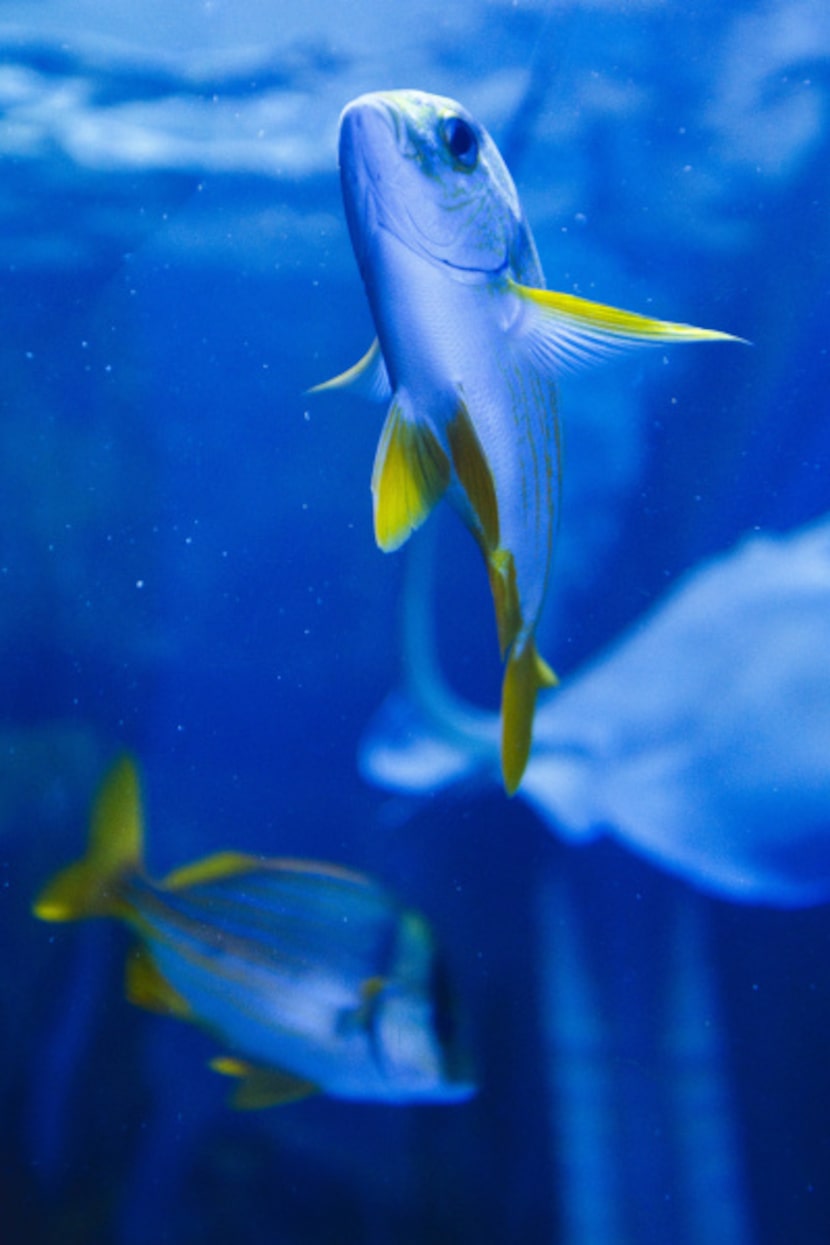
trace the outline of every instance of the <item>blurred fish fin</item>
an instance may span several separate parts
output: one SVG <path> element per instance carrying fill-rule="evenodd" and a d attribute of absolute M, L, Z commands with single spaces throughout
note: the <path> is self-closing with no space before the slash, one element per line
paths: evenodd
<path fill-rule="evenodd" d="M 169 890 L 182 890 L 194 885 L 216 881 L 229 877 L 250 872 L 262 868 L 262 859 L 254 855 L 232 851 L 222 851 L 186 865 L 177 868 L 167 875 L 159 885 Z"/>
<path fill-rule="evenodd" d="M 120 885 L 123 877 L 142 870 L 143 833 L 139 784 L 135 762 L 125 754 L 114 764 L 104 779 L 94 807 L 86 855 L 57 874 L 41 891 L 33 906 L 34 915 L 46 921 L 69 921 L 88 917 L 121 915 L 125 908 Z"/>
<path fill-rule="evenodd" d="M 231 1056 L 220 1056 L 211 1060 L 209 1066 L 219 1074 L 236 1078 L 240 1081 L 230 1098 L 230 1105 L 238 1109 L 251 1110 L 286 1104 L 306 1097 L 319 1091 L 319 1087 L 312 1082 L 280 1070 L 261 1067 Z"/>
<path fill-rule="evenodd" d="M 399 548 L 425 520 L 448 486 L 450 478 L 450 462 L 429 425 L 408 413 L 399 394 L 394 399 L 388 413 L 377 449 L 372 478 L 375 536 L 380 548 L 388 552 Z"/>
<path fill-rule="evenodd" d="M 510 282 L 510 289 L 520 300 L 524 313 L 520 320 L 519 339 L 525 343 L 537 366 L 545 373 L 573 370 L 593 364 L 605 358 L 639 346 L 673 343 L 726 341 L 743 343 L 745 339 L 726 333 L 679 323 L 667 322 L 608 306 L 565 293 L 533 288 Z"/>
<path fill-rule="evenodd" d="M 417 794 L 433 793 L 455 785 L 492 763 L 493 745 L 453 731 L 450 726 L 433 717 L 408 696 L 395 691 L 384 702 L 371 721 L 361 742 L 358 755 L 359 770 L 366 780 L 383 788 Z"/>
<path fill-rule="evenodd" d="M 357 395 L 375 402 L 386 402 L 392 397 L 392 389 L 384 359 L 376 337 L 366 354 L 355 365 L 338 375 L 307 390 L 309 394 L 341 390 L 348 390 Z"/>
<path fill-rule="evenodd" d="M 192 1010 L 187 1002 L 170 984 L 162 974 L 148 950 L 141 944 L 137 944 L 127 959 L 125 977 L 125 994 L 129 1002 L 144 1009 L 185 1019 L 193 1019 Z"/>
<path fill-rule="evenodd" d="M 540 689 L 555 686 L 558 680 L 553 671 L 537 652 L 535 640 L 531 637 L 519 654 L 511 651 L 504 677 L 502 695 L 502 770 L 505 788 L 509 796 L 518 790 L 530 754 L 533 721 L 537 694 Z"/>

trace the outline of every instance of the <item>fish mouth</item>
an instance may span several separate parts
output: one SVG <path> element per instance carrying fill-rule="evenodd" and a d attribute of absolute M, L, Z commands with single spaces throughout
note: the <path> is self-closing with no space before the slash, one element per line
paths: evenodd
<path fill-rule="evenodd" d="M 498 263 L 487 265 L 461 264 L 444 254 L 454 245 L 455 236 L 439 240 L 425 231 L 410 206 L 412 187 L 405 180 L 404 171 L 407 162 L 419 159 L 417 147 L 409 133 L 400 108 L 395 103 L 395 92 L 366 94 L 351 102 L 340 115 L 339 164 L 345 213 L 353 248 L 361 271 L 366 277 L 371 239 L 380 230 L 387 232 L 410 251 L 435 266 L 473 280 L 498 276 L 509 269 L 508 250 Z"/>
<path fill-rule="evenodd" d="M 354 251 L 361 271 L 365 274 L 369 244 L 379 228 L 390 229 L 385 202 L 393 179 L 389 171 L 397 166 L 395 156 L 399 151 L 401 125 L 393 110 L 386 105 L 378 95 L 363 95 L 350 103 L 341 114 L 339 140 L 339 161 L 341 184 L 347 223 Z"/>

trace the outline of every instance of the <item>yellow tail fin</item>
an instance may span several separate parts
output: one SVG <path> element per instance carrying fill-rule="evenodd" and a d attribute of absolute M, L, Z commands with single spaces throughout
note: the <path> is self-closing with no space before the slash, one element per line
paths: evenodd
<path fill-rule="evenodd" d="M 536 651 L 535 641 L 531 638 L 518 655 L 511 651 L 504 678 L 502 693 L 502 744 L 501 755 L 504 784 L 508 795 L 513 795 L 519 787 L 529 757 L 536 698 L 539 688 L 555 686 L 558 681 L 556 675 Z"/>
<path fill-rule="evenodd" d="M 113 766 L 105 778 L 94 807 L 86 856 L 57 874 L 42 890 L 33 906 L 34 914 L 41 919 L 54 922 L 82 919 L 86 917 L 120 915 L 123 906 L 119 883 L 124 876 L 141 868 L 143 832 L 138 778 L 134 762 L 129 756 L 123 756 Z"/>

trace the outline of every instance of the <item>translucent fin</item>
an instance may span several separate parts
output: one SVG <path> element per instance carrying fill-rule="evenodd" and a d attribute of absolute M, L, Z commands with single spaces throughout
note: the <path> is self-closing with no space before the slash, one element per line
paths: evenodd
<path fill-rule="evenodd" d="M 662 321 L 580 298 L 574 295 L 529 287 L 510 282 L 511 291 L 520 298 L 526 312 L 521 329 L 528 347 L 536 363 L 542 370 L 554 373 L 589 365 L 611 355 L 640 346 L 668 343 L 728 341 L 741 343 L 744 339 L 719 331 L 700 328 L 686 324 Z"/>
<path fill-rule="evenodd" d="M 494 602 L 500 650 L 502 659 L 510 648 L 519 632 L 522 623 L 513 555 L 506 549 L 495 549 L 488 558 L 488 570 L 491 590 Z"/>
<path fill-rule="evenodd" d="M 220 1056 L 210 1061 L 210 1067 L 219 1074 L 240 1079 L 239 1084 L 230 1099 L 230 1104 L 237 1109 L 260 1109 L 289 1103 L 318 1092 L 318 1085 L 287 1072 L 263 1068 L 231 1056 Z"/>
<path fill-rule="evenodd" d="M 499 518 L 495 488 L 492 475 L 466 406 L 462 403 L 447 427 L 448 442 L 455 472 L 466 497 L 473 517 L 477 525 L 477 532 L 486 552 L 495 551 L 499 542 Z"/>
<path fill-rule="evenodd" d="M 529 757 L 536 697 L 541 688 L 555 686 L 558 681 L 556 675 L 538 653 L 535 646 L 535 641 L 531 638 L 518 655 L 511 654 L 504 677 L 502 696 L 502 770 L 505 788 L 509 796 L 513 795 L 518 788 Z"/>
<path fill-rule="evenodd" d="M 120 883 L 124 877 L 141 869 L 143 835 L 139 786 L 135 764 L 129 756 L 123 756 L 113 766 L 105 778 L 94 807 L 86 856 L 63 870 L 44 887 L 34 904 L 34 915 L 46 921 L 69 921 L 87 917 L 123 915 L 124 906 L 120 893 Z"/>
<path fill-rule="evenodd" d="M 181 890 L 191 886 L 219 880 L 262 868 L 261 858 L 248 854 L 231 851 L 223 851 L 211 855 L 200 860 L 180 867 L 169 873 L 159 885 L 169 890 Z"/>
<path fill-rule="evenodd" d="M 376 402 L 387 402 L 393 393 L 384 359 L 376 338 L 367 352 L 355 365 L 333 378 L 307 390 L 308 394 L 340 390 L 349 390 L 357 395 Z"/>
<path fill-rule="evenodd" d="M 372 480 L 376 540 L 382 550 L 391 551 L 401 546 L 413 531 L 420 526 L 448 486 L 450 475 L 449 461 L 431 429 L 422 423 L 406 418 L 400 403 L 396 397 L 388 413 L 376 454 Z"/>
<path fill-rule="evenodd" d="M 192 1010 L 184 998 L 175 990 L 161 973 L 150 953 L 143 945 L 138 944 L 127 958 L 125 978 L 125 994 L 129 1002 L 150 1011 L 192 1020 L 193 1015 Z"/>

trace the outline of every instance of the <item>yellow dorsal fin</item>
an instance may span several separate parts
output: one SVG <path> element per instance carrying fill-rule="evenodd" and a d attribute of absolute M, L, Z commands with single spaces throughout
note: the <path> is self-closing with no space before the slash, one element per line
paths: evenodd
<path fill-rule="evenodd" d="M 147 948 L 139 943 L 127 958 L 125 976 L 125 994 L 129 1002 L 144 1009 L 185 1019 L 192 1019 L 193 1015 L 192 1010 L 184 998 L 175 990 L 161 973 Z"/>
<path fill-rule="evenodd" d="M 457 476 L 478 527 L 477 533 L 486 554 L 496 550 L 499 542 L 499 516 L 493 477 L 465 404 L 461 403 L 455 417 L 447 425 L 447 435 L 453 464 Z"/>
<path fill-rule="evenodd" d="M 391 551 L 401 546 L 413 531 L 420 526 L 448 486 L 450 475 L 449 461 L 432 430 L 425 424 L 405 417 L 397 397 L 389 410 L 377 450 L 372 479 L 376 541 L 382 550 Z"/>
<path fill-rule="evenodd" d="M 94 807 L 86 855 L 56 875 L 42 890 L 34 905 L 34 913 L 41 919 L 51 921 L 68 921 L 87 917 L 121 915 L 123 907 L 120 891 L 123 877 L 141 870 L 143 835 L 139 783 L 134 760 L 125 754 L 114 764 L 104 779 Z"/>
<path fill-rule="evenodd" d="M 209 1066 L 219 1074 L 240 1079 L 239 1084 L 230 1098 L 230 1104 L 237 1109 L 257 1109 L 286 1104 L 318 1092 L 318 1085 L 293 1074 L 276 1069 L 264 1068 L 233 1056 L 220 1056 L 211 1060 Z"/>
<path fill-rule="evenodd" d="M 530 752 L 536 697 L 540 688 L 556 686 L 558 680 L 553 671 L 537 652 L 535 642 L 532 637 L 518 655 L 511 653 L 504 676 L 502 696 L 502 769 L 505 788 L 509 795 L 513 795 L 519 787 Z"/>
<path fill-rule="evenodd" d="M 222 851 L 177 868 L 169 873 L 159 885 L 169 890 L 182 890 L 188 887 L 254 871 L 262 868 L 263 863 L 261 859 L 253 855 L 232 851 Z"/>

